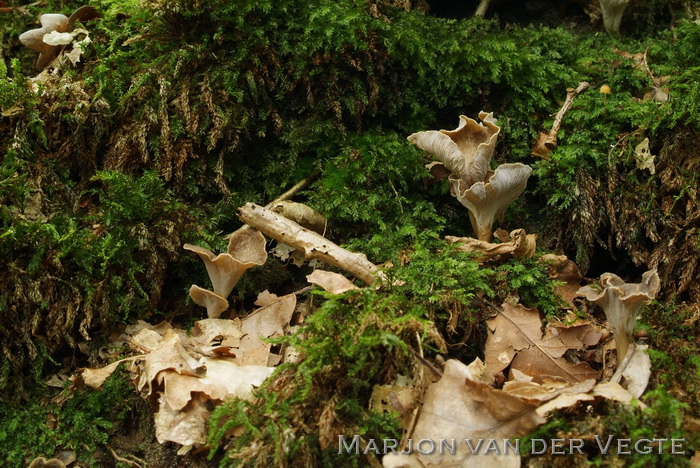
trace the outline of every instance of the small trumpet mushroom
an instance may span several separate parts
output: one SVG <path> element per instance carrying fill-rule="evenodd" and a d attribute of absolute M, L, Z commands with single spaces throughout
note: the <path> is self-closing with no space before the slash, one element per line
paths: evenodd
<path fill-rule="evenodd" d="M 219 316 L 228 306 L 226 299 L 235 285 L 247 269 L 264 264 L 267 258 L 267 253 L 265 249 L 265 238 L 260 232 L 252 229 L 244 229 L 236 232 L 230 239 L 227 253 L 216 255 L 208 249 L 186 243 L 182 248 L 196 253 L 204 262 L 215 292 L 204 290 L 194 284 L 190 290 L 190 295 L 197 304 L 206 307 L 210 318 Z"/>
<path fill-rule="evenodd" d="M 478 239 L 487 242 L 491 240 L 493 221 L 504 212 L 510 203 L 520 196 L 526 187 L 527 181 L 532 170 L 529 166 L 518 163 L 500 165 L 493 174 L 488 176 L 485 181 L 468 186 L 461 180 L 451 180 L 451 191 L 461 204 L 469 210 L 471 223 Z"/>
<path fill-rule="evenodd" d="M 642 306 L 651 302 L 659 291 L 660 281 L 657 271 L 653 269 L 643 274 L 641 283 L 626 283 L 618 276 L 612 273 L 604 273 L 601 277 L 598 285 L 591 285 L 580 288 L 577 293 L 584 296 L 588 300 L 594 302 L 603 308 L 611 329 L 615 336 L 615 341 L 618 354 L 618 362 L 622 363 L 628 351 L 637 316 Z"/>
<path fill-rule="evenodd" d="M 90 6 L 85 6 L 78 8 L 69 18 L 62 14 L 44 14 L 40 16 L 40 22 L 42 27 L 24 32 L 18 37 L 23 45 L 40 53 L 35 66 L 37 70 L 42 70 L 48 66 L 58 55 L 61 49 L 61 45 L 52 45 L 44 42 L 44 36 L 54 31 L 61 33 L 65 33 L 73 29 L 73 26 L 76 21 L 84 21 L 92 19 L 98 16 L 95 8 Z"/>
<path fill-rule="evenodd" d="M 524 189 L 531 171 L 530 167 L 519 163 L 500 165 L 494 173 L 490 169 L 490 163 L 500 129 L 492 114 L 481 111 L 479 116 L 483 123 L 479 123 L 462 115 L 459 126 L 454 130 L 427 131 L 415 133 L 408 137 L 409 142 L 435 155 L 439 160 L 427 166 L 434 174 L 448 172 L 452 195 L 456 197 L 470 211 L 470 220 L 479 240 L 488 242 L 491 238 L 493 221 L 521 194 Z"/>
<path fill-rule="evenodd" d="M 483 123 L 479 123 L 465 116 L 460 116 L 460 125 L 454 130 L 426 131 L 414 133 L 408 137 L 408 141 L 423 150 L 435 155 L 441 161 L 432 163 L 429 168 L 439 165 L 446 167 L 451 173 L 450 179 L 461 179 L 468 187 L 477 182 L 483 181 L 489 171 L 491 158 L 494 152 L 497 138 L 501 128 L 497 125 L 492 113 L 488 113 L 481 111 L 479 116 Z"/>
<path fill-rule="evenodd" d="M 615 33 L 619 32 L 620 25 L 623 14 L 626 7 L 629 4 L 630 0 L 600 0 L 600 4 L 603 18 L 604 26 L 607 32 L 611 33 Z"/>
<path fill-rule="evenodd" d="M 227 300 L 214 292 L 202 288 L 196 285 L 192 285 L 189 292 L 190 296 L 195 303 L 207 309 L 207 318 L 219 318 L 222 313 L 228 308 L 229 304 Z"/>

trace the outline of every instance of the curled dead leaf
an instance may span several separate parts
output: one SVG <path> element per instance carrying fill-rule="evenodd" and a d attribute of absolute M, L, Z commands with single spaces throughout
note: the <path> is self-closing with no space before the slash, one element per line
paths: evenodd
<path fill-rule="evenodd" d="M 306 277 L 308 282 L 319 286 L 325 290 L 334 294 L 341 294 L 350 290 L 359 289 L 352 281 L 337 273 L 316 269 L 311 274 Z"/>

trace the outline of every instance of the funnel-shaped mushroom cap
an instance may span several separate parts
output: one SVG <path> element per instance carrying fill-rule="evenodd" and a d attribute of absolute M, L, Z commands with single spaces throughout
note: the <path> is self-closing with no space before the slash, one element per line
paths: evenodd
<path fill-rule="evenodd" d="M 462 180 L 450 179 L 453 195 L 470 211 L 470 220 L 479 240 L 490 242 L 492 234 L 492 226 L 495 219 L 506 210 L 509 204 L 519 197 L 526 187 L 527 181 L 532 170 L 530 166 L 518 163 L 500 165 L 484 182 L 478 182 L 469 186 Z"/>
<path fill-rule="evenodd" d="M 43 14 L 40 18 L 41 28 L 35 29 L 22 33 L 19 37 L 20 42 L 27 47 L 40 53 L 36 63 L 36 68 L 40 70 L 46 67 L 58 54 L 61 47 L 47 44 L 43 40 L 43 36 L 53 31 L 66 32 L 70 29 L 69 18 L 62 14 Z"/>
<path fill-rule="evenodd" d="M 265 239 L 262 233 L 254 229 L 239 229 L 230 236 L 227 253 L 243 264 L 250 265 L 250 267 L 264 264 L 267 259 L 267 253 L 265 249 L 266 243 Z"/>
<path fill-rule="evenodd" d="M 46 44 L 43 39 L 46 34 L 56 31 L 61 33 L 70 31 L 76 21 L 84 21 L 92 19 L 98 16 L 95 8 L 90 6 L 83 6 L 74 12 L 69 18 L 62 14 L 44 14 L 40 16 L 41 28 L 31 30 L 25 32 L 19 36 L 20 42 L 27 47 L 40 52 L 39 56 L 36 63 L 36 69 L 41 70 L 51 63 L 59 53 L 62 46 Z"/>
<path fill-rule="evenodd" d="M 612 273 L 604 273 L 600 279 L 600 285 L 591 285 L 580 288 L 577 292 L 590 301 L 594 302 L 603 308 L 610 326 L 615 336 L 616 346 L 618 353 L 618 362 L 622 362 L 627 352 L 638 314 L 642 306 L 647 304 L 654 299 L 660 288 L 660 281 L 657 271 L 653 269 L 643 274 L 641 283 L 626 283 L 618 276 Z"/>
<path fill-rule="evenodd" d="M 494 151 L 500 128 L 496 123 L 492 113 L 488 113 L 481 111 L 479 116 L 483 123 L 478 122 L 465 116 L 460 116 L 460 124 L 455 130 L 425 131 L 412 134 L 408 138 L 409 142 L 436 156 L 452 174 L 451 178 L 463 180 L 467 187 L 484 180 L 490 168 L 490 161 Z M 432 167 L 441 163 L 432 163 Z"/>
<path fill-rule="evenodd" d="M 215 293 L 222 297 L 227 298 L 234 286 L 246 270 L 254 266 L 262 265 L 267 260 L 267 254 L 265 250 L 265 240 L 261 233 L 251 230 L 243 230 L 231 238 L 229 245 L 229 253 L 215 255 L 208 249 L 186 243 L 182 248 L 195 252 L 205 263 Z"/>
<path fill-rule="evenodd" d="M 207 309 L 207 314 L 208 318 L 218 318 L 228 307 L 228 301 L 224 298 L 215 293 L 200 287 L 196 285 L 192 285 L 189 292 L 190 296 L 195 303 Z"/>
<path fill-rule="evenodd" d="M 600 0 L 600 3 L 604 26 L 607 32 L 611 33 L 615 33 L 619 32 L 619 29 L 625 8 L 629 4 L 630 0 Z"/>

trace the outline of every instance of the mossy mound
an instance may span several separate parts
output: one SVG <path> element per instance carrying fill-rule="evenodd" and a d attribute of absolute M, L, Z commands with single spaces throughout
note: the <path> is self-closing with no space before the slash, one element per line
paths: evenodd
<path fill-rule="evenodd" d="M 497 162 L 526 162 L 535 168 L 525 199 L 511 208 L 500 226 L 538 232 L 542 247 L 570 255 L 590 277 L 608 270 L 630 278 L 649 268 L 659 268 L 663 293 L 642 319 L 655 349 L 655 388 L 649 397 L 651 412 L 607 416 L 602 424 L 633 435 L 632 420 L 671 433 L 689 435 L 689 421 L 697 417 L 698 286 L 694 279 L 700 267 L 697 166 L 700 30 L 697 7 L 686 1 L 655 1 L 631 10 L 619 37 L 602 34 L 599 23 L 553 28 L 479 19 L 452 20 L 431 15 L 428 2 L 339 0 L 291 1 L 94 1 L 100 18 L 81 24 L 91 39 L 77 65 L 63 59 L 39 74 L 33 69 L 37 53 L 19 45 L 18 35 L 37 26 L 38 13 L 71 13 L 80 3 L 51 1 L 25 6 L 8 1 L 0 49 L 0 246 L 6 252 L 0 264 L 0 401 L 37 400 L 50 373 L 98 363 L 98 351 L 112 327 L 139 319 L 189 324 L 202 313 L 187 298 L 187 288 L 203 278 L 199 263 L 180 249 L 187 242 L 224 250 L 223 234 L 240 227 L 234 212 L 245 202 L 267 203 L 311 173 L 320 174 L 312 185 L 296 197 L 325 215 L 332 240 L 367 254 L 372 263 L 392 262 L 404 286 L 337 298 L 313 297 L 319 307 L 303 335 L 290 338 L 308 357 L 296 367 L 285 369 L 262 392 L 260 406 L 234 402 L 217 409 L 210 439 L 216 456 L 251 464 L 271 461 L 280 465 L 335 463 L 328 445 L 329 433 L 397 434 L 393 418 L 366 410 L 372 386 L 412 371 L 412 350 L 422 345 L 428 360 L 439 354 L 468 360 L 479 355 L 485 338 L 483 300 L 495 301 L 514 295 L 551 317 L 560 305 L 545 270 L 535 262 L 514 260 L 498 268 L 480 268 L 471 258 L 455 255 L 437 237 L 470 233 L 467 213 L 447 192 L 446 185 L 432 183 L 419 153 L 404 138 L 417 130 L 455 127 L 457 115 L 493 111 L 503 129 L 496 156 Z M 287 293 L 303 281 L 305 270 L 272 261 L 245 277 L 230 302 L 242 310 L 265 288 Z M 556 150 L 544 161 L 530 155 L 537 133 L 548 130 L 567 90 L 583 80 L 591 84 L 565 116 Z M 70 416 L 32 448 L 9 436 L 1 438 L 14 462 L 80 442 L 69 430 Z M 596 422 L 580 413 L 543 429 L 573 434 L 572 419 L 582 417 L 580 432 L 592 431 Z M 638 167 L 636 148 L 647 137 L 655 172 Z M 107 446 L 111 433 L 105 425 L 87 446 Z M 230 439 L 227 430 L 240 424 L 254 428 L 244 438 Z M 114 402 L 107 399 L 95 403 L 97 418 Z M 8 413 L 7 420 L 19 425 L 25 416 Z M 297 430 L 294 445 L 279 435 Z M 117 413 L 104 417 L 118 424 L 127 416 Z M 604 83 L 612 90 L 606 96 L 597 91 Z"/>

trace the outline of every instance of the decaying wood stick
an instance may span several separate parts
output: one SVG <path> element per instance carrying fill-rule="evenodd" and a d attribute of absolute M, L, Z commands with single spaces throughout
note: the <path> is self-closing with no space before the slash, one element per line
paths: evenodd
<path fill-rule="evenodd" d="M 280 215 L 264 207 L 252 203 L 248 203 L 238 209 L 241 221 L 261 232 L 265 235 L 303 252 L 307 259 L 316 259 L 345 270 L 355 276 L 368 285 L 373 285 L 380 273 L 377 267 L 368 260 L 364 254 L 351 252 L 338 246 L 319 234 L 304 228 L 299 224 Z"/>
<path fill-rule="evenodd" d="M 266 205 L 266 208 L 270 208 L 275 204 L 281 201 L 288 200 L 298 192 L 305 188 L 319 176 L 320 171 L 316 171 L 304 179 L 303 179 L 288 190 Z M 229 239 L 237 232 L 243 229 L 248 229 L 248 226 L 245 225 L 240 228 L 232 233 L 225 236 L 224 235 L 224 239 Z"/>
<path fill-rule="evenodd" d="M 564 115 L 569 109 L 575 97 L 589 87 L 589 82 L 580 82 L 577 88 L 573 89 L 571 88 L 567 89 L 567 96 L 565 101 L 555 118 L 555 120 L 546 140 L 545 145 L 549 150 L 553 151 L 557 146 L 557 135 L 561 125 Z"/>

